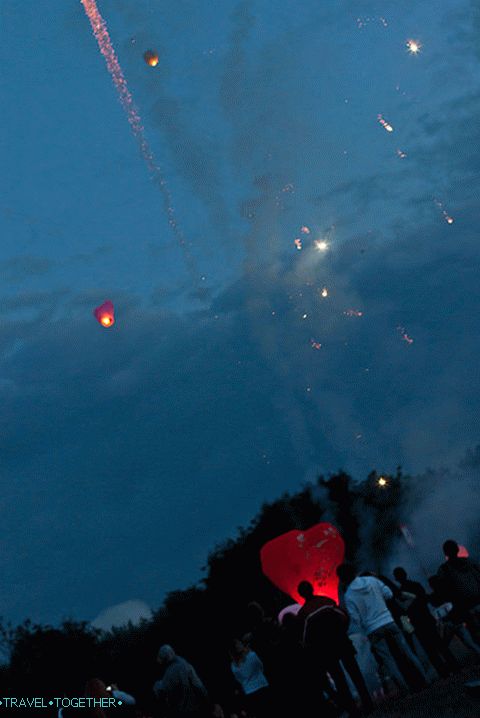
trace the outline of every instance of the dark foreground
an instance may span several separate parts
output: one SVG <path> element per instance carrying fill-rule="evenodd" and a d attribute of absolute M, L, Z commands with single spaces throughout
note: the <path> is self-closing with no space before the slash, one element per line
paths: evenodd
<path fill-rule="evenodd" d="M 449 678 L 438 681 L 421 692 L 396 699 L 392 699 L 372 713 L 372 718 L 480 718 L 480 696 L 476 699 L 470 696 L 463 686 L 466 681 L 480 680 L 480 666 L 478 665 L 463 670 L 459 673 Z"/>

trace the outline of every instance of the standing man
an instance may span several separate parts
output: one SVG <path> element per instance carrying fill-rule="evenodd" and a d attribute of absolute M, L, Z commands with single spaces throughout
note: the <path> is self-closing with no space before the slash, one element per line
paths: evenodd
<path fill-rule="evenodd" d="M 348 635 L 348 616 L 344 610 L 336 605 L 333 599 L 323 596 L 316 596 L 312 585 L 307 581 L 302 581 L 297 588 L 299 594 L 306 600 L 297 616 L 302 632 L 304 645 L 311 674 L 317 665 L 323 672 L 328 672 L 335 684 L 340 704 L 352 717 L 359 714 L 346 680 L 343 668 L 347 671 L 360 697 L 364 711 L 369 713 L 374 707 L 363 676 L 355 657 L 356 651 Z"/>
<path fill-rule="evenodd" d="M 159 650 L 157 657 L 157 661 L 163 674 L 161 680 L 156 681 L 153 687 L 154 694 L 164 705 L 166 709 L 166 716 L 174 718 L 204 718 L 210 715 L 212 709 L 206 689 L 193 667 L 184 659 L 176 655 L 172 647 L 164 644 Z"/>
<path fill-rule="evenodd" d="M 426 685 L 425 678 L 412 660 L 407 644 L 401 630 L 396 624 L 385 602 L 393 599 L 393 593 L 383 582 L 372 576 L 358 576 L 352 566 L 348 564 L 342 564 L 337 569 L 337 574 L 345 590 L 345 604 L 351 620 L 350 633 L 365 633 L 369 640 L 373 654 L 380 666 L 388 665 L 399 686 L 408 686 L 413 689 L 420 689 Z"/>
<path fill-rule="evenodd" d="M 393 570 L 394 576 L 402 591 L 409 593 L 415 597 L 406 610 L 417 637 L 427 656 L 439 675 L 443 677 L 456 670 L 458 664 L 446 644 L 441 638 L 437 630 L 435 619 L 429 609 L 426 591 L 420 583 L 409 579 L 404 568 L 398 567 Z"/>
<path fill-rule="evenodd" d="M 478 642 L 480 635 L 480 566 L 469 558 L 458 557 L 459 547 L 457 543 L 450 539 L 443 544 L 443 550 L 446 560 L 438 569 L 437 575 L 444 587 L 446 595 L 453 605 L 455 612 L 465 620 L 469 629 Z"/>

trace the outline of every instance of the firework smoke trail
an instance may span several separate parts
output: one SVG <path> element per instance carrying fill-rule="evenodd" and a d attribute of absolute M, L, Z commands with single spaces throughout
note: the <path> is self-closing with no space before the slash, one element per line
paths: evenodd
<path fill-rule="evenodd" d="M 80 0 L 91 25 L 93 33 L 101 53 L 104 57 L 107 67 L 119 96 L 121 104 L 126 114 L 133 133 L 139 145 L 141 153 L 153 178 L 158 185 L 162 195 L 164 207 L 170 227 L 183 254 L 188 268 L 192 274 L 197 275 L 194 261 L 190 253 L 183 233 L 177 222 L 170 192 L 159 166 L 156 164 L 154 156 L 146 139 L 141 119 L 130 92 L 128 86 L 111 41 L 106 24 L 99 11 L 95 0 Z"/>

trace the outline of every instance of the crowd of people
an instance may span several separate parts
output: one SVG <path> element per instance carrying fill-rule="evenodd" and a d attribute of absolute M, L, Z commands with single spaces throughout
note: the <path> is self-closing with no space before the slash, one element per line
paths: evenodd
<path fill-rule="evenodd" d="M 480 657 L 480 566 L 469 558 L 459 556 L 459 545 L 450 539 L 443 546 L 445 561 L 428 581 L 429 591 L 419 582 L 410 579 L 403 567 L 394 568 L 392 579 L 369 572 L 358 573 L 352 565 L 342 564 L 337 569 L 340 592 L 340 605 L 328 597 L 315 594 L 313 586 L 307 581 L 299 583 L 298 592 L 304 602 L 276 620 L 267 616 L 260 604 L 252 602 L 245 611 L 247 632 L 231 641 L 227 657 L 234 682 L 230 697 L 220 705 L 208 691 L 194 668 L 169 645 L 162 645 L 158 653 L 158 679 L 152 688 L 157 701 L 157 718 L 266 718 L 270 716 L 281 718 L 326 718 L 367 715 L 373 711 L 377 697 L 369 683 L 367 671 L 358 659 L 358 640 L 368 642 L 381 694 L 420 690 L 437 677 L 445 677 L 460 669 L 459 661 L 449 647 L 454 635 L 476 658 Z M 96 679 L 87 686 L 85 694 L 114 698 L 119 701 L 125 715 L 139 716 L 134 698 Z M 120 717 L 119 706 L 111 709 L 98 702 L 93 708 L 86 709 L 96 718 L 106 718 L 112 714 Z M 68 718 L 69 713 L 63 709 L 58 718 Z"/>

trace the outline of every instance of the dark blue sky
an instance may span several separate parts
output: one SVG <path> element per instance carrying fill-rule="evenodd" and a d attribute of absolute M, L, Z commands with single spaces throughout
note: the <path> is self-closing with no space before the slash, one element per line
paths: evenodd
<path fill-rule="evenodd" d="M 289 0 L 209 0 L 98 0 L 157 161 L 161 166 L 197 269 L 190 272 L 168 226 L 159 192 L 140 154 L 79 0 L 2 1 L 3 107 L 0 269 L 2 277 L 1 457 L 2 503 L 0 613 L 7 618 L 57 621 L 64 616 L 90 619 L 109 606 L 137 598 L 157 607 L 166 592 L 198 580 L 209 549 L 253 516 L 262 502 L 299 487 L 304 480 L 343 467 L 361 477 L 373 467 L 390 471 L 400 464 L 410 471 L 454 463 L 478 441 L 478 368 L 479 62 L 480 5 L 476 0 L 302 3 L 298 8 Z M 93 320 L 92 309 L 109 297 L 116 304 L 116 325 L 105 331 Z M 158 68 L 147 68 L 141 54 L 152 46 L 160 53 Z M 409 56 L 405 44 L 410 37 L 422 42 L 421 54 Z M 395 128 L 387 133 L 376 120 L 380 112 Z M 314 248 L 317 240 L 328 241 L 326 253 Z M 401 326 L 414 343 L 402 340 Z M 456 220 L 449 226 L 442 209 Z"/>

